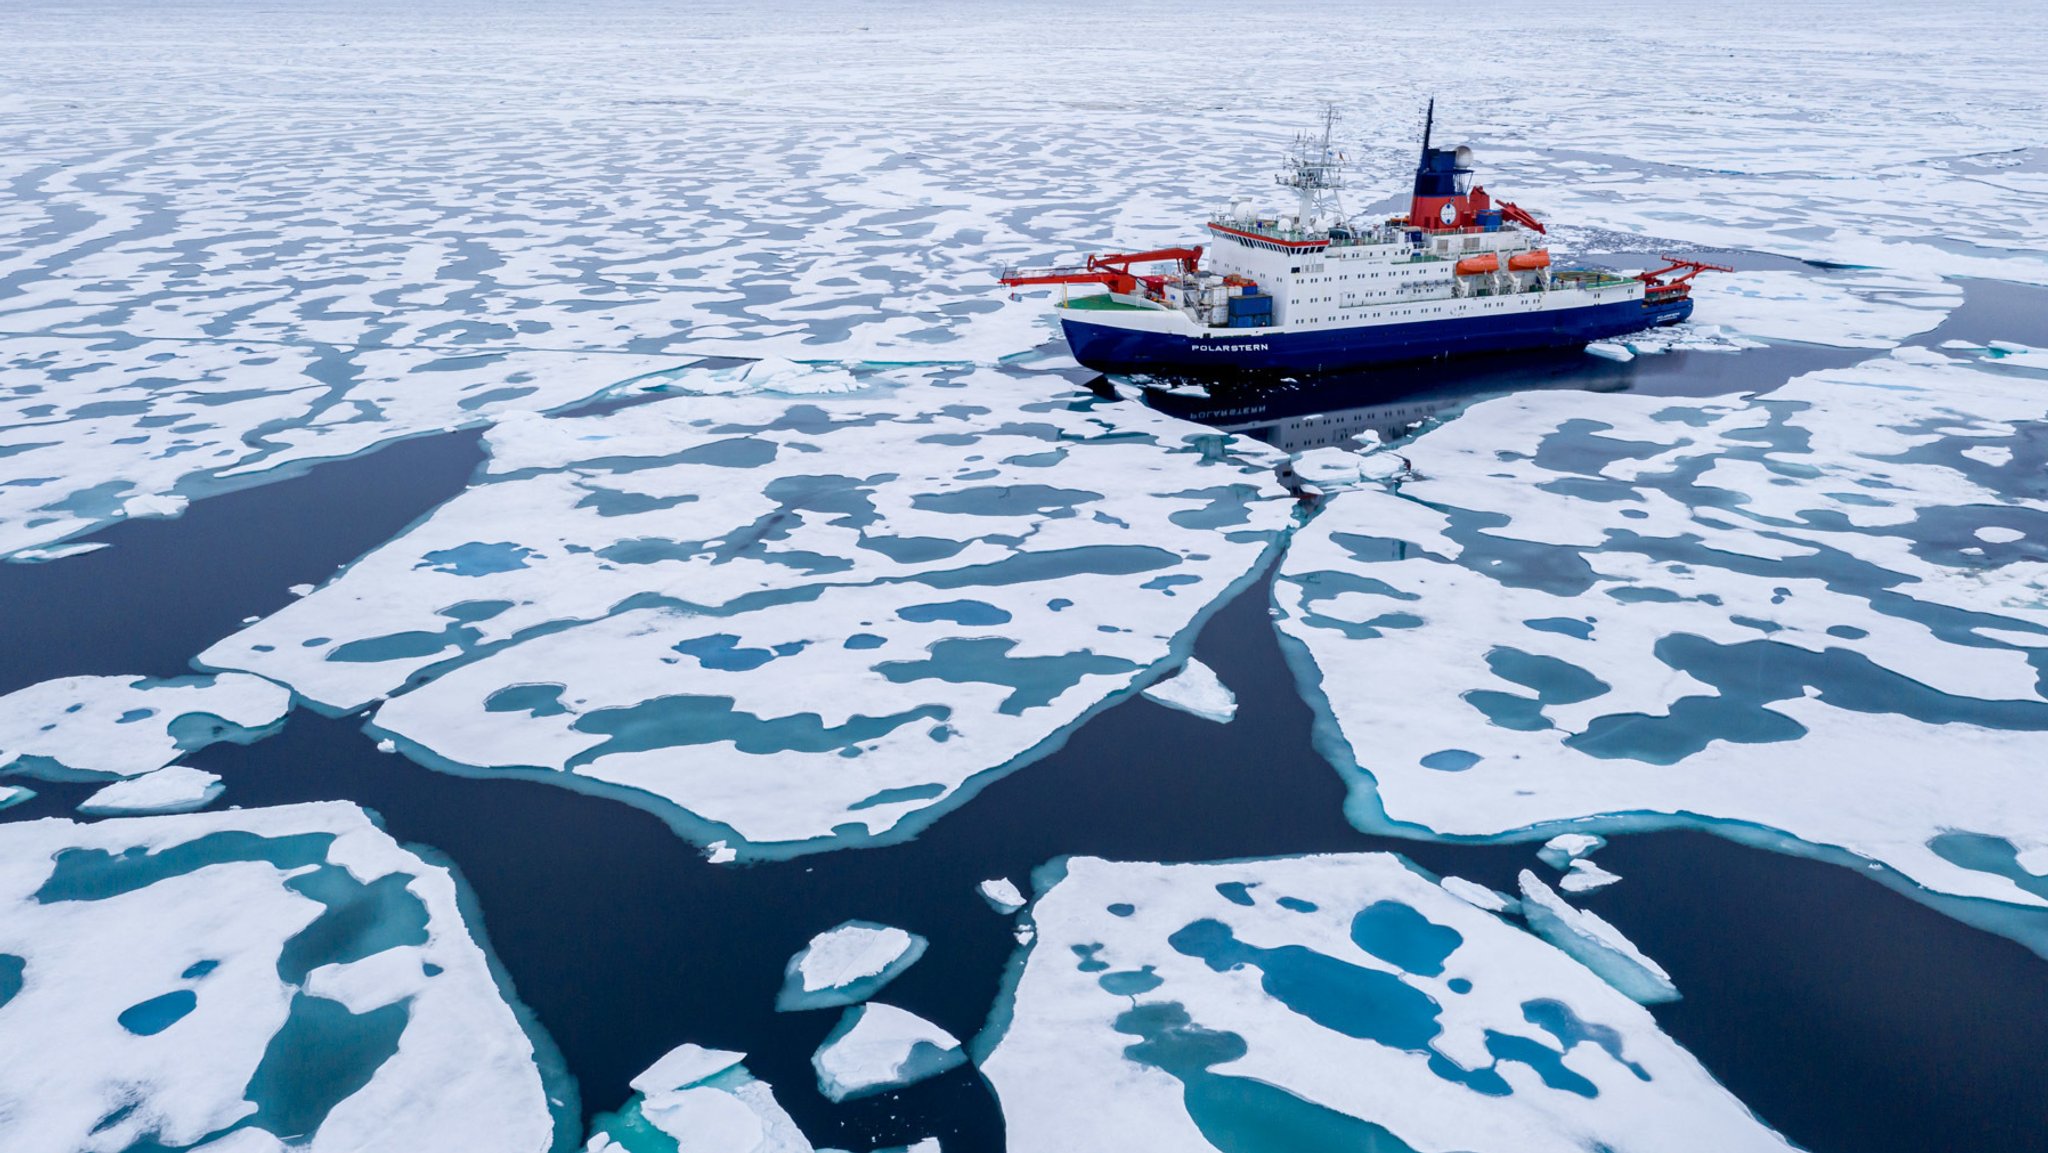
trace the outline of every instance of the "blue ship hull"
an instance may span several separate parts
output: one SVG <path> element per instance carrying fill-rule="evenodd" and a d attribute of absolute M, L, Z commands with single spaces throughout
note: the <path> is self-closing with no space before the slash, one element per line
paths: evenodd
<path fill-rule="evenodd" d="M 1315 375 L 1439 357 L 1575 346 L 1685 320 L 1693 309 L 1689 297 L 1654 305 L 1633 300 L 1562 310 L 1502 316 L 1484 316 L 1316 331 L 1225 329 L 1199 340 L 1181 335 L 1131 331 L 1062 314 L 1062 326 L 1073 355 L 1083 365 L 1102 372 L 1211 376 L 1236 374 Z"/>

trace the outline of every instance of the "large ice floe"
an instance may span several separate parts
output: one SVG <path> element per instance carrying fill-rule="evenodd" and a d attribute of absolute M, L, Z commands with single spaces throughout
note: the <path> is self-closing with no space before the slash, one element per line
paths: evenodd
<path fill-rule="evenodd" d="M 916 1083 L 964 1063 L 966 1055 L 956 1037 L 921 1017 L 891 1005 L 875 1002 L 850 1007 L 812 1057 L 821 1093 L 836 1103 Z"/>
<path fill-rule="evenodd" d="M 1049 866 L 1032 913 L 1040 930 L 976 1051 L 1004 1106 L 1009 1147 L 1017 1153 L 1320 1149 L 1564 1153 L 1605 1148 L 1647 1153 L 1790 1149 L 1658 1028 L 1651 1015 L 1564 952 L 1453 895 L 1396 856 L 1375 853 L 1214 864 L 1112 863 L 1084 857 Z"/>
<path fill-rule="evenodd" d="M 635 1094 L 619 1112 L 597 1116 L 585 1153 L 812 1153 L 812 1146 L 775 1099 L 769 1085 L 752 1076 L 742 1063 L 745 1054 L 685 1044 L 671 1051 L 629 1083 Z"/>
<path fill-rule="evenodd" d="M 0 1111 L 9 1153 L 65 1153 L 187 1147 L 227 1150 L 482 1149 L 546 1153 L 574 1121 L 574 1096 L 543 1038 L 537 1046 L 499 986 L 491 961 L 464 923 L 463 901 L 452 873 L 400 847 L 352 804 L 326 804 L 76 823 L 58 818 L 0 825 L 0 976 L 0 1089 Z"/>
<path fill-rule="evenodd" d="M 374 727 L 429 764 L 473 770 L 512 769 L 615 792 L 661 811 L 699 841 L 727 840 L 739 857 L 827 847 L 913 829 L 987 773 L 1039 755 L 1086 715 L 1183 655 L 1203 615 L 1249 578 L 1292 517 L 1268 447 L 1075 389 L 1058 378 L 982 371 L 889 373 L 865 393 L 809 399 L 677 395 L 600 416 L 510 419 L 488 432 L 489 471 L 478 484 L 314 593 L 207 650 L 204 664 L 262 672 L 334 712 L 375 704 Z M 677 389 L 716 374 L 678 373 Z"/>
<path fill-rule="evenodd" d="M 2047 747 L 2048 507 L 2037 482 L 2048 404 L 2039 376 L 1912 348 L 1850 367 L 1812 373 L 1760 397 L 1709 400 L 1532 393 L 1481 403 L 1406 447 L 1420 476 L 1390 491 L 1343 493 L 1294 538 L 1275 591 L 1303 683 L 1333 722 L 1322 743 L 1352 783 L 1351 817 L 1363 827 L 1479 837 L 1543 830 L 1590 816 L 1596 829 L 1701 823 L 1780 847 L 1876 860 L 1937 893 L 2048 907 L 2048 796 L 2039 772 Z M 1956 902 L 1959 916 L 1984 913 L 1976 902 Z"/>
<path fill-rule="evenodd" d="M 162 769 L 184 753 L 222 740 L 246 742 L 267 734 L 290 710 L 291 693 L 281 686 L 255 675 L 229 673 L 168 679 L 104 676 L 78 676 L 45 681 L 0 697 L 0 770 L 63 777 L 135 777 Z"/>

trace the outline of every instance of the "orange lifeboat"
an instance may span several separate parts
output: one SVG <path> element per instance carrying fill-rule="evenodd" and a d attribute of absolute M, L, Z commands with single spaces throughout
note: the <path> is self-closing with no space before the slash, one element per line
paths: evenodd
<path fill-rule="evenodd" d="M 1478 275 L 1496 271 L 1499 265 L 1497 254 L 1489 253 L 1465 258 L 1458 261 L 1455 267 L 1456 274 L 1462 276 Z"/>
<path fill-rule="evenodd" d="M 1515 254 L 1509 258 L 1508 268 L 1513 271 L 1530 271 L 1549 267 L 1551 261 L 1548 251 L 1540 249 L 1529 252 Z"/>

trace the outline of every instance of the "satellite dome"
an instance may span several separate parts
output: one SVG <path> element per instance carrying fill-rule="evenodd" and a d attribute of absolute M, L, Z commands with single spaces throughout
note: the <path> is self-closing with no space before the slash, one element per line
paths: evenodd
<path fill-rule="evenodd" d="M 1454 151 L 1454 165 L 1459 168 L 1466 168 L 1472 166 L 1473 154 L 1471 147 L 1464 145 L 1460 145 Z"/>

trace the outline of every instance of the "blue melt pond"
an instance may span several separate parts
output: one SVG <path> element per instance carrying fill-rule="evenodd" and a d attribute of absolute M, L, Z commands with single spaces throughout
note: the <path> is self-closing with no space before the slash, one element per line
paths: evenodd
<path fill-rule="evenodd" d="M 1433 753 L 1421 758 L 1420 764 L 1424 767 L 1440 771 L 1455 772 L 1466 770 L 1478 763 L 1481 757 L 1474 753 L 1459 749 L 1446 749 Z"/>
<path fill-rule="evenodd" d="M 472 542 L 460 546 L 426 553 L 418 567 L 429 567 L 456 575 L 475 577 L 496 574 L 525 568 L 527 559 L 535 555 L 531 550 L 511 542 Z"/>
<path fill-rule="evenodd" d="M 196 1007 L 196 994 L 189 990 L 178 990 L 139 1003 L 123 1011 L 117 1018 L 119 1024 L 130 1033 L 141 1036 L 153 1035 L 161 1032 L 187 1015 Z"/>
<path fill-rule="evenodd" d="M 984 626 L 1008 623 L 1013 616 L 1004 609 L 976 600 L 963 599 L 954 601 L 907 606 L 897 611 L 897 615 L 903 620 L 915 623 L 928 623 L 943 621 L 972 626 Z"/>
<path fill-rule="evenodd" d="M 768 649 L 739 647 L 739 637 L 729 634 L 714 634 L 677 643 L 672 647 L 676 652 L 696 658 L 702 667 L 727 671 L 748 671 L 759 667 L 781 656 L 791 655 L 802 650 L 808 642 L 790 642 Z"/>

